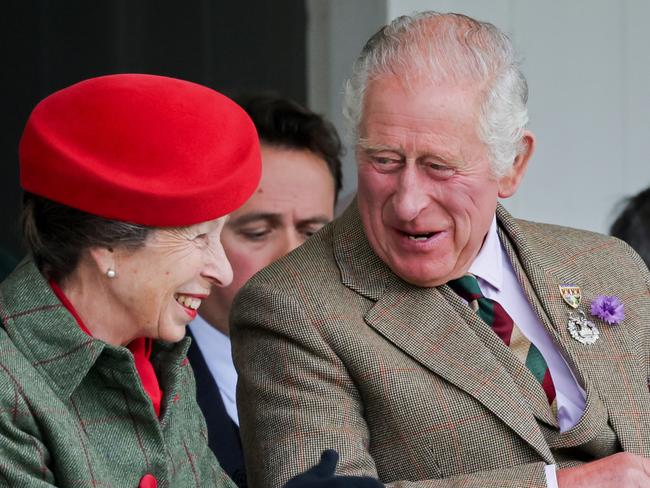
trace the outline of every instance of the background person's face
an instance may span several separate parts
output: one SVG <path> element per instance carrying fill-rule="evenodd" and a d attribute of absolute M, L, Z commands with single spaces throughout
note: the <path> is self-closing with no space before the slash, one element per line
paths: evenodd
<path fill-rule="evenodd" d="M 185 336 L 185 326 L 196 314 L 196 310 L 204 298 L 209 294 L 211 285 L 226 286 L 232 281 L 232 271 L 220 240 L 221 233 L 227 217 L 223 217 L 215 220 L 177 229 L 161 229 L 151 232 L 142 246 L 134 250 L 116 248 L 114 252 L 115 269 L 118 273 L 116 279 L 104 280 L 107 289 L 101 291 L 110 299 L 113 316 L 111 320 L 117 324 L 124 324 L 125 329 L 121 335 L 129 335 L 124 344 L 138 337 L 149 337 L 176 343 Z"/>
<path fill-rule="evenodd" d="M 228 334 L 228 318 L 232 302 L 237 292 L 256 272 L 297 247 L 326 224 L 333 219 L 335 192 L 334 180 L 323 159 L 310 151 L 290 149 L 262 144 L 262 178 L 258 189 L 243 206 L 231 214 L 222 234 L 223 246 L 232 265 L 234 278 L 230 286 L 223 288 L 214 288 L 200 310 L 201 315 L 219 330 Z"/>
<path fill-rule="evenodd" d="M 406 89 L 396 77 L 383 77 L 371 83 L 365 95 L 364 115 L 359 128 L 360 142 L 357 148 L 358 172 L 358 204 L 366 235 L 375 253 L 402 279 L 419 286 L 437 286 L 464 274 L 479 251 L 495 212 L 500 183 L 490 174 L 488 150 L 477 135 L 478 94 L 474 86 L 461 84 L 433 84 L 427 81 L 415 81 Z"/>

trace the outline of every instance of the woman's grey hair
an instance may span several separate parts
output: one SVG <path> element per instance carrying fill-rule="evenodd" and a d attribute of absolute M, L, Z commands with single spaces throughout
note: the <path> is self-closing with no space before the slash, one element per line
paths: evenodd
<path fill-rule="evenodd" d="M 478 120 L 478 134 L 490 151 L 492 173 L 498 177 L 506 173 L 516 157 L 524 149 L 522 136 L 528 120 L 527 106 L 528 88 L 509 38 L 492 24 L 475 20 L 461 14 L 443 14 L 435 12 L 423 12 L 408 16 L 401 16 L 382 28 L 369 39 L 355 63 L 351 77 L 346 83 L 343 112 L 347 120 L 352 141 L 358 142 L 358 129 L 362 118 L 365 92 L 370 82 L 385 75 L 398 76 L 406 85 L 414 78 L 424 76 L 435 82 L 456 82 L 473 80 L 484 93 Z"/>
<path fill-rule="evenodd" d="M 153 228 L 137 224 L 108 219 L 87 213 L 27 192 L 23 196 L 22 222 L 24 243 L 34 258 L 36 265 L 44 276 L 57 282 L 61 282 L 75 270 L 84 251 L 93 247 L 103 247 L 108 248 L 123 247 L 135 249 L 143 245 Z"/>

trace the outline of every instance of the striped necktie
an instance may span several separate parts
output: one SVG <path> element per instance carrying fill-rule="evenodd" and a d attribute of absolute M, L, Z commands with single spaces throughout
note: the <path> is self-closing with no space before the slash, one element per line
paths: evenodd
<path fill-rule="evenodd" d="M 541 385 L 545 393 L 552 410 L 556 414 L 556 393 L 552 378 L 546 362 L 539 350 L 526 337 L 517 326 L 511 317 L 499 303 L 484 296 L 481 291 L 477 279 L 472 275 L 467 275 L 447 283 L 457 294 L 467 301 L 470 306 L 479 316 L 504 342 L 526 366 Z"/>

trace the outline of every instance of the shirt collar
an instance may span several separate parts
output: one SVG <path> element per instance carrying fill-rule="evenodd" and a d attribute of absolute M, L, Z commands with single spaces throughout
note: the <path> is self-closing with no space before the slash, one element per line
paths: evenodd
<path fill-rule="evenodd" d="M 207 322 L 202 316 L 198 315 L 188 326 L 210 372 L 216 383 L 229 417 L 239 426 L 239 421 L 236 403 L 237 374 L 232 359 L 230 338 Z"/>
<path fill-rule="evenodd" d="M 503 284 L 503 274 L 501 244 L 497 232 L 497 223 L 495 214 L 483 244 L 477 256 L 469 268 L 468 272 L 474 275 L 498 291 L 500 290 Z"/>
<path fill-rule="evenodd" d="M 196 342 L 204 357 L 209 368 L 213 373 L 225 370 L 229 368 L 235 369 L 232 363 L 231 341 L 229 337 L 211 325 L 199 314 L 190 322 L 189 327 Z"/>

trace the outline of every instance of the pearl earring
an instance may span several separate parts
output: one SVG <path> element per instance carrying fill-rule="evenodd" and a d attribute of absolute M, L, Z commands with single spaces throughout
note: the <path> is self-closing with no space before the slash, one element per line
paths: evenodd
<path fill-rule="evenodd" d="M 106 272 L 106 276 L 110 279 L 111 279 L 115 278 L 117 274 L 116 271 L 111 268 L 109 268 Z"/>

